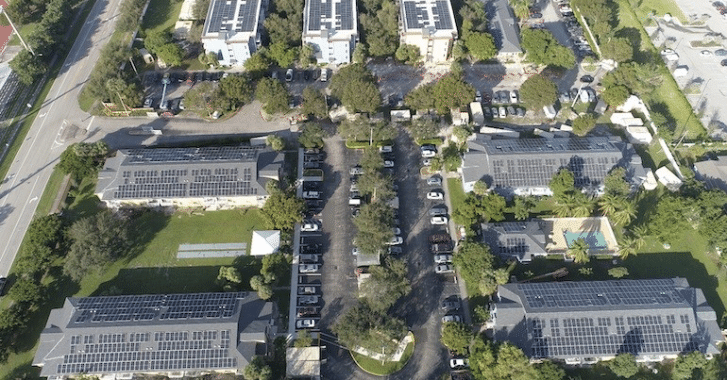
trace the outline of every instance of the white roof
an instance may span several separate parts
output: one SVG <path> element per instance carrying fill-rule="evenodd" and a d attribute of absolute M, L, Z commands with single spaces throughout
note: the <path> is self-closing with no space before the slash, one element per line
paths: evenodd
<path fill-rule="evenodd" d="M 286 359 L 287 363 L 286 370 L 288 377 L 320 377 L 320 347 L 314 346 L 315 347 L 295 348 L 287 348 L 286 353 Z"/>
<path fill-rule="evenodd" d="M 252 236 L 250 255 L 258 256 L 271 254 L 277 252 L 280 246 L 280 230 L 263 230 L 261 231 L 253 231 Z"/>

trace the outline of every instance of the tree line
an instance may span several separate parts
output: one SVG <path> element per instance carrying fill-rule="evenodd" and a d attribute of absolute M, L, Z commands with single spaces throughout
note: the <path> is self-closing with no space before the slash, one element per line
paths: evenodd
<path fill-rule="evenodd" d="M 51 61 L 57 51 L 63 51 L 67 48 L 64 36 L 70 25 L 70 20 L 72 15 L 71 0 L 53 0 L 47 2 L 35 1 L 14 1 L 10 3 L 9 9 L 20 23 L 30 22 L 41 14 L 40 20 L 36 26 L 26 37 L 26 41 L 35 54 L 27 50 L 22 50 L 10 61 L 9 65 L 17 75 L 21 83 L 30 85 L 47 72 Z"/>

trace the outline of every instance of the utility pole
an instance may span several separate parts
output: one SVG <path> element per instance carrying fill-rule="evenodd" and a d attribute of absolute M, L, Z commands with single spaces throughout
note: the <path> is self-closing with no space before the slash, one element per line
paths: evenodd
<path fill-rule="evenodd" d="M 0 13 L 3 13 L 11 26 L 15 34 L 17 35 L 25 49 L 29 51 L 34 57 L 36 55 L 30 46 L 26 44 L 19 32 L 16 28 L 14 24 L 11 20 L 9 16 L 2 5 L 0 5 Z"/>

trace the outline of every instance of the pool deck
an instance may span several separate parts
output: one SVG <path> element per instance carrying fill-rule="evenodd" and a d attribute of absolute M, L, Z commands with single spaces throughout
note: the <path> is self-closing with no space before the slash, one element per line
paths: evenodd
<path fill-rule="evenodd" d="M 583 233 L 591 233 L 598 232 L 602 234 L 606 244 L 607 248 L 604 250 L 591 251 L 591 254 L 614 254 L 618 252 L 618 245 L 614 234 L 610 224 L 606 217 L 590 217 L 586 218 L 544 218 L 544 230 L 548 241 L 547 250 L 552 253 L 564 253 L 568 251 L 568 247 L 564 232 Z"/>

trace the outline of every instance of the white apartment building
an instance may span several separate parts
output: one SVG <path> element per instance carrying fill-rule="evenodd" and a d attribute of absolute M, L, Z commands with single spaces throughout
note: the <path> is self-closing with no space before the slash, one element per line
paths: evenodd
<path fill-rule="evenodd" d="M 241 66 L 257 49 L 260 43 L 260 36 L 265 9 L 264 0 L 211 0 L 201 38 L 206 52 L 217 53 L 220 64 L 226 66 Z"/>
<path fill-rule="evenodd" d="M 315 57 L 318 63 L 337 64 L 343 64 L 350 63 L 352 54 L 358 39 L 357 26 L 357 12 L 355 0 L 306 0 L 304 14 L 304 25 L 302 37 L 303 44 L 309 44 L 313 47 Z"/>
<path fill-rule="evenodd" d="M 400 39 L 401 43 L 419 47 L 423 61 L 436 63 L 446 61 L 450 50 L 458 35 L 450 0 L 401 0 L 401 9 L 402 27 Z"/>

